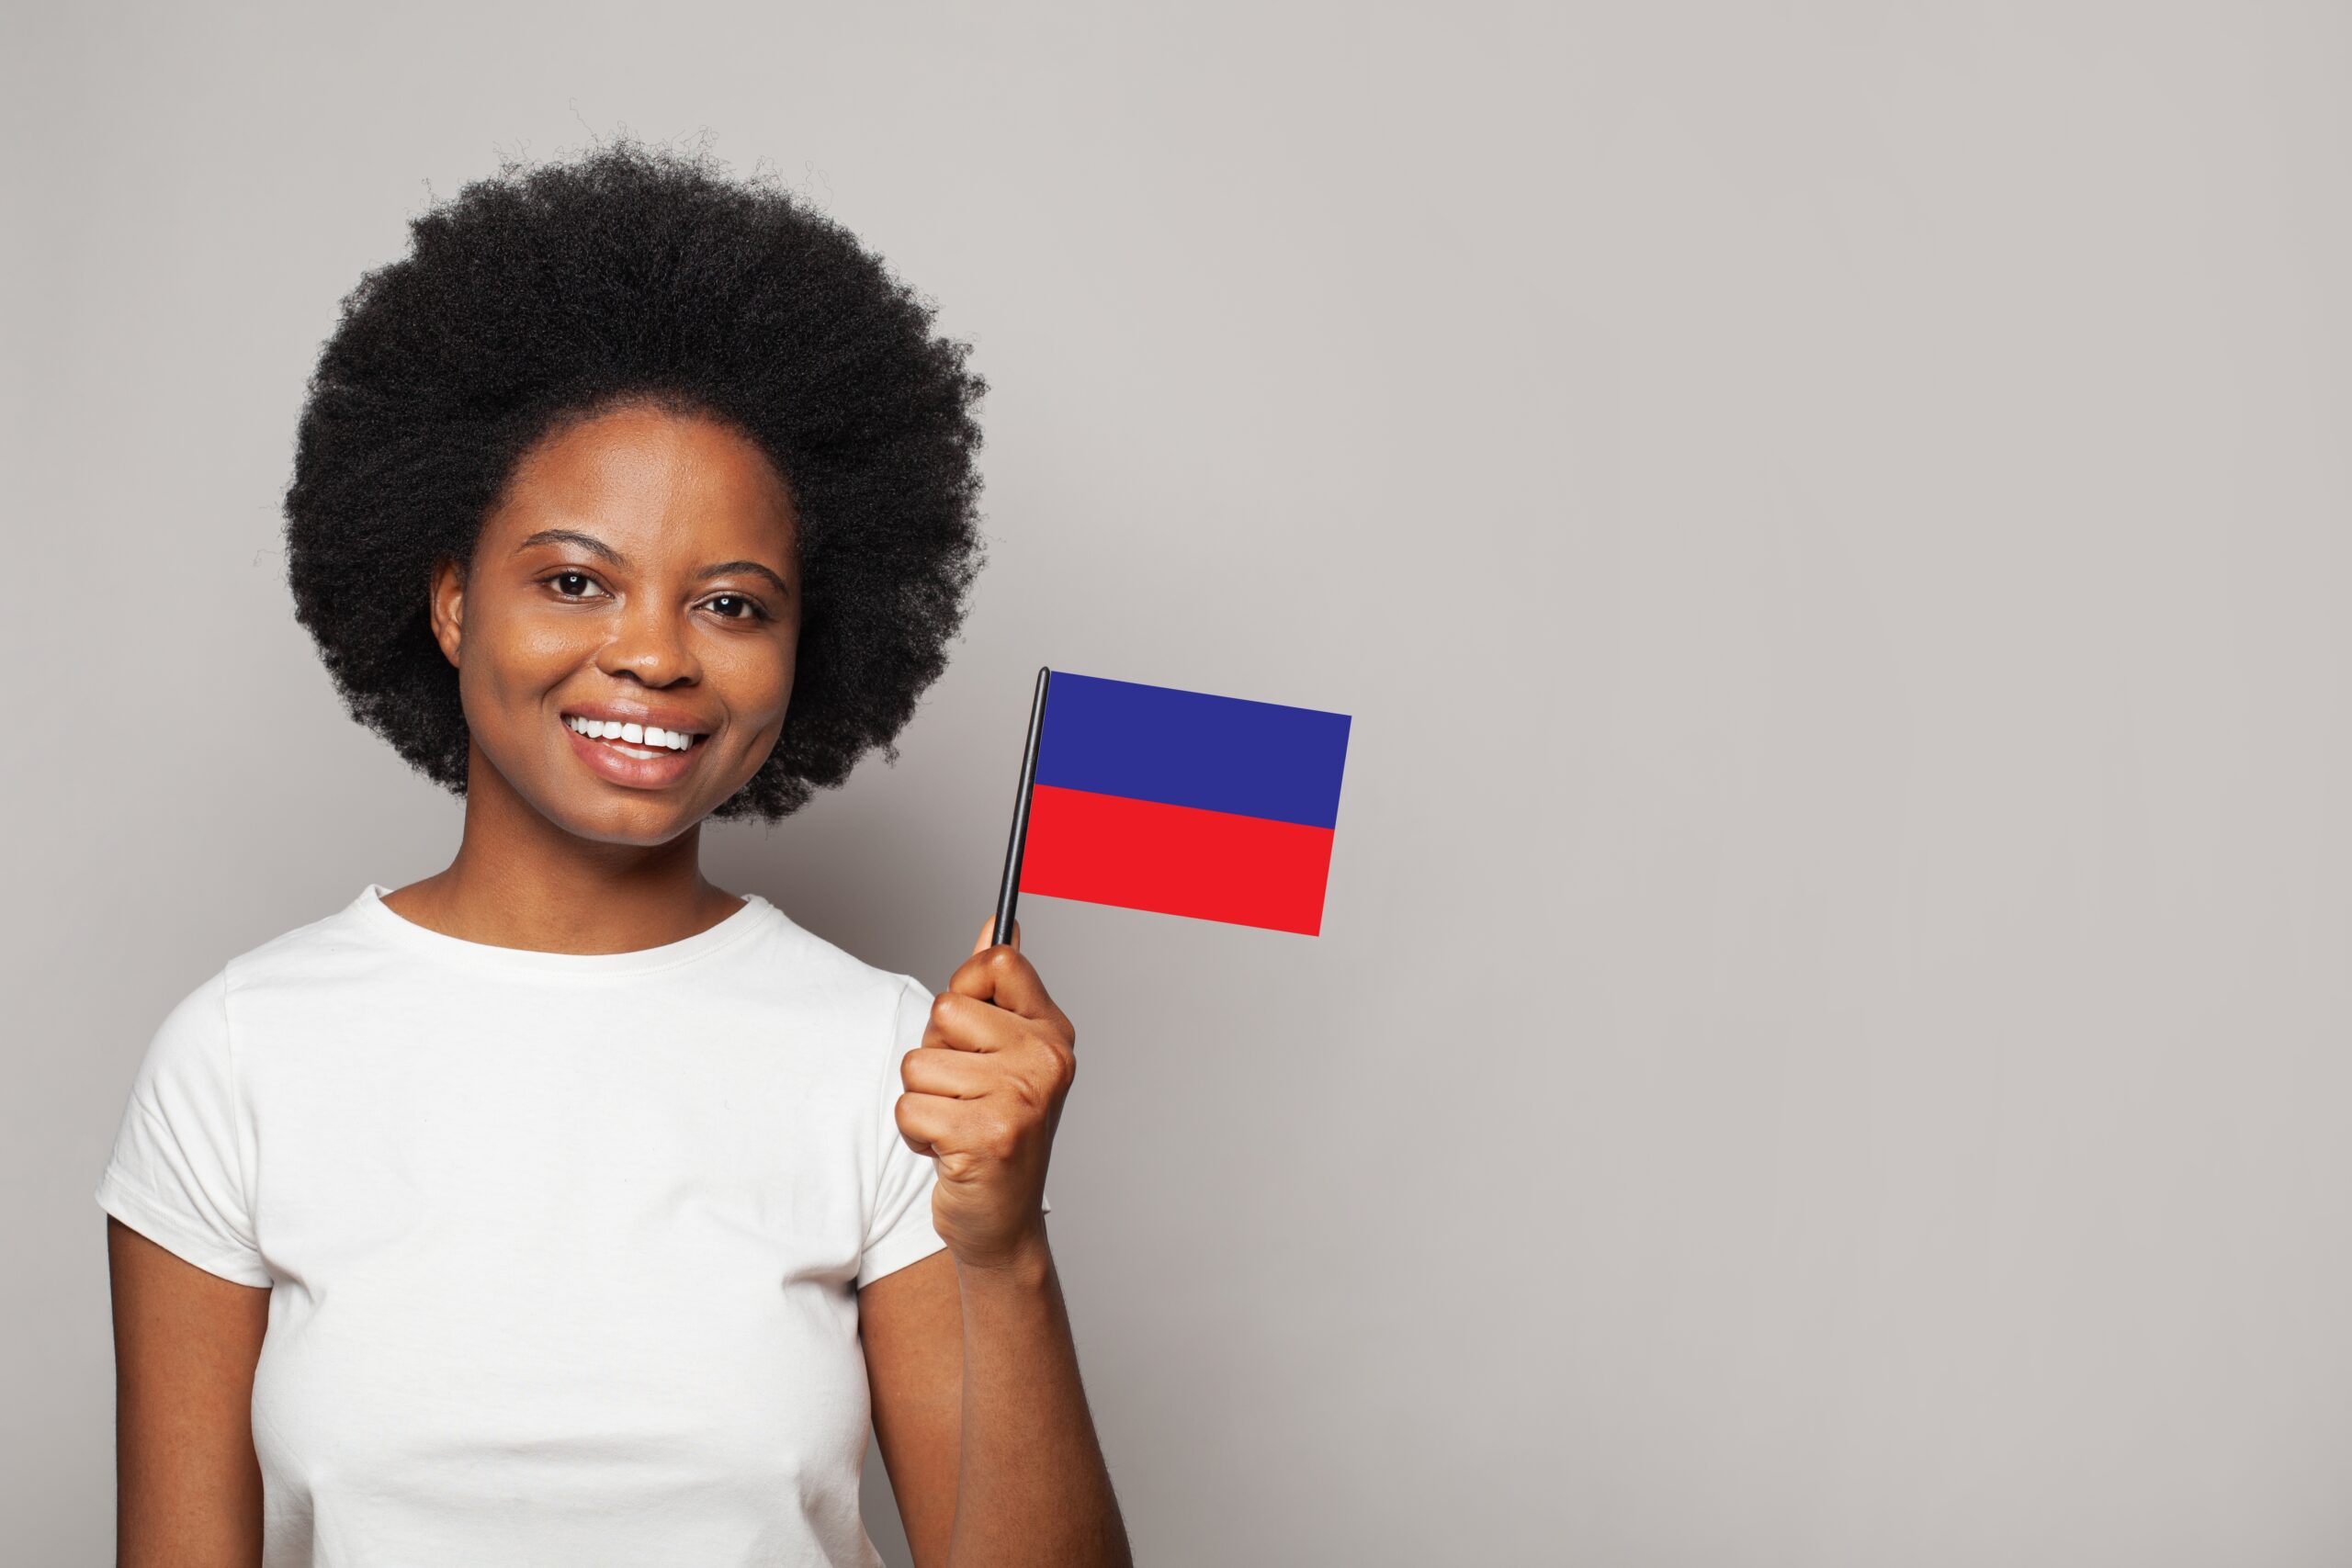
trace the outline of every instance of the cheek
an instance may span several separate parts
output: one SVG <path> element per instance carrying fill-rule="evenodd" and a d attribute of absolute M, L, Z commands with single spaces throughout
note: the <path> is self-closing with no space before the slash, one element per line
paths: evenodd
<path fill-rule="evenodd" d="M 755 648 L 740 648 L 705 660 L 705 677 L 717 690 L 736 723 L 748 731 L 776 725 L 787 709 L 796 672 L 795 649 L 791 643 L 770 642 Z"/>
<path fill-rule="evenodd" d="M 535 615 L 526 609 L 500 607 L 469 627 L 461 649 L 460 684 L 469 723 L 477 728 L 506 729 L 536 721 L 544 694 L 594 655 L 597 633 L 586 616 Z"/>

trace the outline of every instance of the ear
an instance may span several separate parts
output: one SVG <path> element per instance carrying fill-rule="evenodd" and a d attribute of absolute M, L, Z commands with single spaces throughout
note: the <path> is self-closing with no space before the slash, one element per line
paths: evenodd
<path fill-rule="evenodd" d="M 456 667 L 460 661 L 461 626 L 465 573 L 455 559 L 444 558 L 434 569 L 429 590 L 429 608 L 433 635 L 449 662 Z"/>

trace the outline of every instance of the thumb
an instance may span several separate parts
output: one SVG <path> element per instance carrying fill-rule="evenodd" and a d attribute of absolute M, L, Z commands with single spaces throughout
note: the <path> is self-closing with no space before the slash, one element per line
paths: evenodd
<path fill-rule="evenodd" d="M 991 945 L 990 939 L 994 930 L 995 919 L 993 914 L 982 922 L 971 953 L 976 956 Z M 1020 928 L 1017 916 L 1012 924 L 1008 944 L 1017 952 L 1020 946 Z"/>

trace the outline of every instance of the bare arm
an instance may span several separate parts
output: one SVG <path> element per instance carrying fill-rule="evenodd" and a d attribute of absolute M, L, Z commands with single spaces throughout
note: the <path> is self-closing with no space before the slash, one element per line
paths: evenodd
<path fill-rule="evenodd" d="M 992 1568 L 999 1564 L 1049 1564 L 1058 1568 L 1130 1568 L 1133 1559 L 1080 1382 L 1070 1325 L 1050 1252 L 1040 1242 L 1000 1268 L 961 1266 L 944 1250 L 886 1276 L 859 1293 L 876 1435 L 919 1568 Z"/>
<path fill-rule="evenodd" d="M 1080 1382 L 1071 1329 L 1045 1227 L 1043 1185 L 1055 1128 L 1076 1072 L 1076 1030 L 1022 953 L 1017 920 L 1006 943 L 992 943 L 994 919 L 982 924 L 970 956 L 936 998 L 920 1045 L 903 1055 L 894 1121 L 910 1150 L 935 1160 L 931 1219 L 946 1249 L 877 1279 L 859 1296 L 876 1432 L 921 1568 L 1131 1568 L 1132 1555 Z"/>
<path fill-rule="evenodd" d="M 117 1368 L 118 1568 L 255 1568 L 262 1561 L 263 1488 L 251 1433 L 250 1399 L 272 1292 L 221 1279 L 181 1258 L 109 1215 L 107 1221 Z"/>
<path fill-rule="evenodd" d="M 875 1439 L 885 1463 L 917 1568 L 943 1568 L 946 1564 L 956 1510 L 960 1443 L 963 1359 L 960 1292 L 954 1258 L 944 1249 L 877 1280 L 858 1292 L 859 1327 L 867 1371 Z"/>

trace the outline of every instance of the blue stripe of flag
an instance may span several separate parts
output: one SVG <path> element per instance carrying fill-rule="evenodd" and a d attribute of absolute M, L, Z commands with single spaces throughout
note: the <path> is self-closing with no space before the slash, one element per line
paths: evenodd
<path fill-rule="evenodd" d="M 1334 829 L 1351 716 L 1054 671 L 1050 675 L 1035 776 L 1036 784 Z"/>

